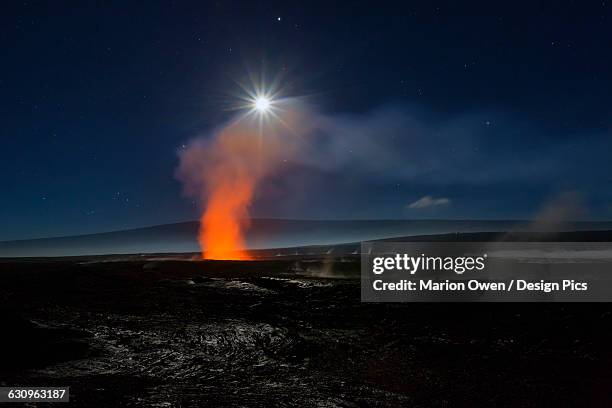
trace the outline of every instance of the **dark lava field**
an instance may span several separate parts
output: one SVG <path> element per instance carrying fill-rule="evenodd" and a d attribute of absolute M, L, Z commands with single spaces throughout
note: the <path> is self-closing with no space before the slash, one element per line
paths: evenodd
<path fill-rule="evenodd" d="M 368 304 L 360 303 L 359 258 L 295 259 L 238 262 L 208 261 L 134 256 L 49 259 L 0 260 L 0 291 L 1 343 L 0 386 L 70 386 L 70 406 L 101 407 L 132 406 L 136 407 L 277 406 L 314 407 L 488 407 L 499 406 L 612 407 L 612 308 L 607 304 Z"/>

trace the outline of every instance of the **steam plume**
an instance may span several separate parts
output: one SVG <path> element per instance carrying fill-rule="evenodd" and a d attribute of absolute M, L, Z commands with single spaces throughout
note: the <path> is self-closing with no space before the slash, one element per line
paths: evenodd
<path fill-rule="evenodd" d="M 273 117 L 265 118 L 249 115 L 240 117 L 219 130 L 210 138 L 194 139 L 180 155 L 180 163 L 177 173 L 178 178 L 184 183 L 187 194 L 200 198 L 206 205 L 200 220 L 199 242 L 204 257 L 210 259 L 249 259 L 244 237 L 244 230 L 248 227 L 249 207 L 259 184 L 265 177 L 278 170 L 279 166 L 283 161 L 292 159 L 300 149 L 304 132 L 304 119 L 307 111 L 294 103 L 286 101 Z"/>

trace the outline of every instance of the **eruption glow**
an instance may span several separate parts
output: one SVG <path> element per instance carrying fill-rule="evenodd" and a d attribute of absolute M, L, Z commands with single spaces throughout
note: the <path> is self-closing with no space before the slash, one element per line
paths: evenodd
<path fill-rule="evenodd" d="M 259 183 L 267 176 L 276 171 L 280 163 L 295 156 L 300 147 L 302 138 L 296 133 L 296 129 L 303 130 L 303 117 L 306 111 L 288 100 L 278 101 L 262 96 L 253 99 L 250 112 L 237 118 L 221 129 L 211 138 L 194 140 L 181 155 L 181 161 L 177 176 L 185 183 L 187 193 L 199 196 L 207 203 L 201 218 L 199 241 L 204 259 L 250 259 L 246 246 L 244 232 L 249 223 L 249 208 Z"/>

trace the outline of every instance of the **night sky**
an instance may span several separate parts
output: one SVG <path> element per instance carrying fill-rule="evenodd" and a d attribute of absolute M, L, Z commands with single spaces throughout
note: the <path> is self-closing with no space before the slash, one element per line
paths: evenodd
<path fill-rule="evenodd" d="M 436 218 L 525 219 L 570 200 L 579 219 L 612 220 L 612 133 L 612 21 L 607 1 L 529 3 L 405 2 L 405 7 L 382 9 L 380 4 L 350 3 L 332 9 L 332 2 L 298 7 L 272 3 L 187 2 L 51 2 L 4 2 L 1 14 L 0 112 L 2 116 L 0 160 L 0 240 L 107 231 L 197 219 L 200 204 L 184 194 L 175 174 L 180 150 L 194 137 L 206 135 L 229 119 L 242 82 L 250 71 L 278 79 L 287 95 L 302 96 L 336 124 L 339 138 L 356 133 L 355 144 L 346 148 L 339 165 L 294 169 L 271 180 L 257 196 L 252 208 L 253 216 L 297 218 Z"/>

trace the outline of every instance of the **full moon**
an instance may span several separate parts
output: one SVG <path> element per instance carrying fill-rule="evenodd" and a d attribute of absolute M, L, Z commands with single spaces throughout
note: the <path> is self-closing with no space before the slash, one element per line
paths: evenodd
<path fill-rule="evenodd" d="M 255 109 L 262 113 L 267 111 L 270 107 L 270 101 L 267 97 L 261 96 L 255 99 L 254 105 Z"/>

